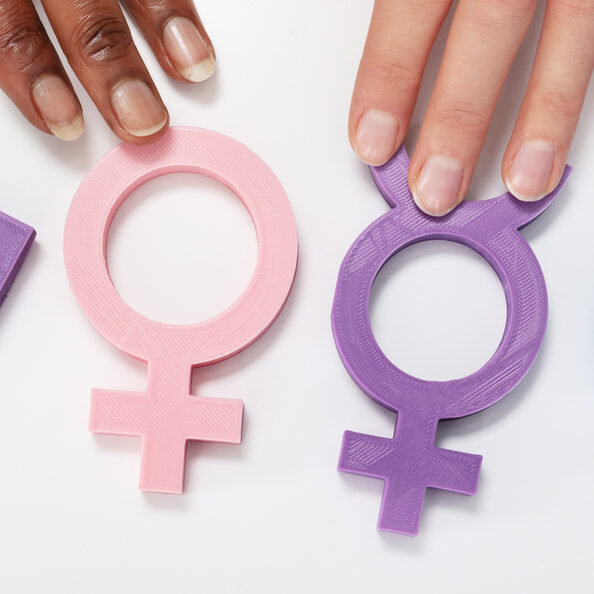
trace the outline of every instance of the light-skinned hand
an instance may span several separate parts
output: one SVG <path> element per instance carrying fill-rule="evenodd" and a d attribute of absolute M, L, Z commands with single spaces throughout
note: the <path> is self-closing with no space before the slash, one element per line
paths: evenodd
<path fill-rule="evenodd" d="M 441 65 L 409 170 L 409 184 L 418 205 L 425 212 L 438 216 L 446 214 L 462 201 L 467 191 L 497 100 L 516 54 L 534 16 L 538 0 L 460 0 L 456 8 Z M 594 0 L 548 0 L 538 49 L 526 92 L 502 164 L 502 176 L 510 192 L 521 200 L 538 200 L 554 189 L 561 177 L 586 94 L 594 63 Z M 382 165 L 393 155 L 405 138 L 430 50 L 452 4 L 452 0 L 376 0 L 368 36 L 355 87 L 349 121 L 350 141 L 361 159 L 370 165 Z"/>

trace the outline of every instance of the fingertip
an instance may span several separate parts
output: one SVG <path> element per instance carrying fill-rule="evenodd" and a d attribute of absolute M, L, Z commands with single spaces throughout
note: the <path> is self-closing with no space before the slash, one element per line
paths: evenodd
<path fill-rule="evenodd" d="M 556 153 L 554 145 L 551 141 L 540 139 L 529 139 L 520 144 L 504 174 L 504 182 L 510 193 L 521 201 L 530 202 L 538 201 L 548 194 L 556 185 L 559 180 L 552 180 Z"/>
<path fill-rule="evenodd" d="M 84 131 L 84 122 L 81 108 L 76 96 L 67 83 L 58 74 L 44 74 L 34 82 L 31 92 L 34 103 L 43 121 L 51 133 L 61 140 L 70 141 L 78 139 Z"/>
<path fill-rule="evenodd" d="M 351 145 L 361 160 L 370 166 L 380 166 L 386 163 L 395 153 L 400 146 L 399 135 L 401 126 L 397 118 L 391 113 L 375 109 L 367 109 L 360 118 L 351 137 Z"/>
<path fill-rule="evenodd" d="M 144 144 L 149 143 L 157 139 L 159 135 L 164 133 L 169 121 L 169 114 L 160 100 L 146 82 L 136 79 L 126 79 L 115 85 L 111 93 L 111 106 L 121 127 L 133 140 L 134 144 Z"/>
<path fill-rule="evenodd" d="M 144 146 L 149 145 L 159 140 L 165 135 L 169 128 L 170 124 L 169 120 L 167 120 L 166 124 L 161 128 L 152 134 L 141 136 L 136 136 L 131 134 L 126 130 L 120 126 L 112 127 L 112 130 L 116 136 L 126 143 L 137 146 Z"/>
<path fill-rule="evenodd" d="M 436 218 L 440 218 L 448 214 L 457 207 L 460 202 L 457 202 L 448 208 L 439 210 L 433 210 L 429 207 L 425 206 L 421 201 L 417 193 L 411 190 L 415 204 L 419 210 L 425 214 L 432 217 Z"/>
<path fill-rule="evenodd" d="M 213 76 L 216 70 L 216 60 L 213 51 L 196 26 L 189 18 L 177 16 L 170 19 L 166 24 L 163 30 L 163 46 L 171 63 L 184 80 L 191 82 L 202 82 Z"/>
<path fill-rule="evenodd" d="M 207 80 L 213 76 L 216 70 L 216 63 L 213 57 L 209 57 L 189 67 L 179 69 L 181 75 L 189 82 L 202 82 Z"/>
<path fill-rule="evenodd" d="M 435 154 L 428 157 L 418 173 L 411 166 L 409 184 L 413 198 L 420 210 L 429 215 L 437 217 L 445 216 L 455 208 L 463 199 L 462 186 L 464 175 L 464 165 L 459 159 L 441 154 Z"/>
<path fill-rule="evenodd" d="M 58 125 L 48 126 L 53 135 L 62 140 L 70 142 L 76 140 L 81 137 L 84 131 L 84 121 L 82 115 L 78 115 L 73 121 L 66 125 Z"/>

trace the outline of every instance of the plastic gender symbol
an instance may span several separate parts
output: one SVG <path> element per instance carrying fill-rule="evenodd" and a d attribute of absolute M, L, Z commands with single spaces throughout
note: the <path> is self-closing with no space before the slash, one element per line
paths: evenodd
<path fill-rule="evenodd" d="M 67 220 L 64 241 L 65 264 L 72 289 L 89 320 L 104 337 L 125 353 L 148 363 L 148 383 L 146 393 L 93 390 L 89 430 L 97 433 L 143 437 L 140 490 L 177 494 L 183 492 L 186 442 L 192 440 L 238 444 L 241 440 L 243 405 L 242 400 L 207 398 L 191 395 L 192 367 L 209 365 L 232 356 L 255 341 L 274 321 L 286 301 L 295 276 L 298 248 L 296 227 L 290 204 L 280 183 L 265 163 L 240 143 L 212 131 L 189 128 L 172 128 L 158 143 L 144 147 L 121 145 L 106 155 L 84 180 L 73 200 Z M 106 262 L 106 245 L 110 225 L 119 207 L 132 191 L 153 177 L 180 172 L 198 173 L 211 177 L 226 185 L 240 198 L 252 217 L 258 241 L 258 256 L 254 274 L 247 288 L 235 303 L 219 315 L 203 322 L 187 326 L 167 325 L 147 319 L 129 307 L 117 293 L 111 281 Z"/>
<path fill-rule="evenodd" d="M 543 340 L 547 315 L 546 287 L 538 261 L 518 230 L 531 222 L 551 203 L 566 181 L 571 169 L 567 167 L 559 185 L 551 194 L 536 203 L 521 202 L 508 194 L 487 201 L 465 202 L 443 218 L 433 218 L 422 213 L 415 205 L 407 184 L 408 158 L 403 147 L 389 163 L 371 170 L 379 190 L 393 209 L 375 221 L 362 233 L 349 250 L 340 268 L 332 315 L 334 336 L 342 361 L 352 377 L 364 392 L 383 406 L 398 413 L 395 433 L 391 439 L 345 431 L 338 469 L 342 471 L 385 480 L 378 529 L 416 535 L 426 488 L 430 487 L 470 495 L 476 492 L 482 457 L 435 447 L 437 423 L 442 419 L 454 419 L 475 413 L 491 405 L 509 393 L 521 380 L 533 364 Z M 368 312 L 371 287 L 382 266 L 396 253 L 417 242 L 437 239 L 455 241 L 475 250 L 491 264 L 501 280 L 507 300 L 507 321 L 503 337 L 496 352 L 482 369 L 464 378 L 442 382 L 421 380 L 406 374 L 391 363 L 380 349 L 372 334 Z"/>
<path fill-rule="evenodd" d="M 1 212 L 0 213 L 0 305 L 2 304 L 24 261 L 35 238 L 36 234 L 35 230 L 31 227 Z"/>

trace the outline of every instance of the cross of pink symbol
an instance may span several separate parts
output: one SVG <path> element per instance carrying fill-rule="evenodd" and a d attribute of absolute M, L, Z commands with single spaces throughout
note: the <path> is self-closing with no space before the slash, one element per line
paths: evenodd
<path fill-rule="evenodd" d="M 143 393 L 93 390 L 90 423 L 90 428 L 93 433 L 143 437 L 142 465 L 140 487 L 142 491 L 173 493 L 183 493 L 186 444 L 188 440 L 236 444 L 240 444 L 243 412 L 243 401 L 234 399 L 208 398 L 190 395 L 191 372 L 190 368 L 161 371 L 166 365 L 151 362 L 147 390 Z"/>
<path fill-rule="evenodd" d="M 90 423 L 91 432 L 141 437 L 143 441 L 140 487 L 144 492 L 183 493 L 186 443 L 190 440 L 238 444 L 241 440 L 243 405 L 242 400 L 211 398 L 191 395 L 192 368 L 215 363 L 232 356 L 251 344 L 272 324 L 286 301 L 295 276 L 297 257 L 297 232 L 290 204 L 280 183 L 265 163 L 243 145 L 216 132 L 190 128 L 172 128 L 158 143 L 145 147 L 121 145 L 106 155 L 83 181 L 72 203 L 65 229 L 64 248 L 65 265 L 72 289 L 89 320 L 104 337 L 127 354 L 148 363 L 148 381 L 145 393 L 93 390 Z M 258 257 L 254 274 L 246 290 L 233 305 L 214 318 L 189 326 L 166 325 L 143 317 L 125 303 L 114 288 L 107 269 L 105 252 L 110 225 L 119 207 L 133 190 L 156 176 L 180 172 L 190 172 L 209 176 L 228 186 L 243 202 L 252 218 L 258 241 Z"/>

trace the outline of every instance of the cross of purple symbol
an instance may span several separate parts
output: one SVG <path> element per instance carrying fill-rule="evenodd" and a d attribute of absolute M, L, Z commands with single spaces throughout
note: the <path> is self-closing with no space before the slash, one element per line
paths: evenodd
<path fill-rule="evenodd" d="M 428 217 L 416 207 L 408 187 L 407 176 L 409 162 L 405 149 L 401 148 L 391 161 L 381 167 L 371 169 L 376 184 L 392 210 L 375 221 L 362 233 L 349 250 L 340 269 L 332 314 L 334 336 L 341 359 L 351 376 L 364 392 L 383 406 L 398 413 L 394 437 L 386 438 L 345 431 L 338 469 L 342 471 L 385 480 L 378 529 L 413 535 L 417 533 L 424 496 L 428 487 L 471 495 L 476 492 L 482 456 L 443 449 L 434 445 L 439 420 L 460 418 L 483 410 L 505 396 L 521 381 L 535 360 L 543 340 L 547 316 L 547 298 L 545 282 L 536 257 L 518 230 L 530 223 L 548 207 L 565 183 L 571 170 L 567 167 L 557 188 L 542 200 L 533 203 L 521 202 L 508 194 L 486 201 L 463 203 L 443 218 Z M 443 382 L 422 380 L 406 374 L 388 360 L 373 337 L 369 317 L 369 301 L 372 284 L 383 265 L 396 253 L 417 242 L 437 239 L 455 241 L 473 249 L 489 262 L 501 280 L 507 300 L 507 320 L 503 338 L 496 352 L 482 369 L 464 378 Z"/>

